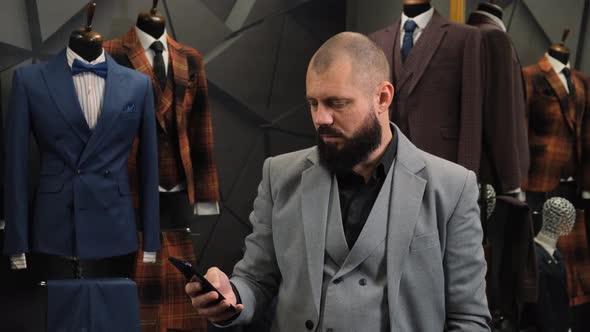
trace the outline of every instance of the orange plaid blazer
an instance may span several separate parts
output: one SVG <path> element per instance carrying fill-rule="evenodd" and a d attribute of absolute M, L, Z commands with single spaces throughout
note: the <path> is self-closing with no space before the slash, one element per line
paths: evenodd
<path fill-rule="evenodd" d="M 568 95 L 562 83 L 546 57 L 544 55 L 536 64 L 523 68 L 523 74 L 526 85 L 526 112 L 528 124 L 530 159 L 530 167 L 527 180 L 524 185 L 527 191 L 542 192 L 550 192 L 558 186 L 562 170 L 570 159 L 575 156 L 577 164 L 577 179 L 580 189 L 586 190 L 590 189 L 590 165 L 588 161 L 590 150 L 589 114 L 585 112 L 589 104 L 588 83 L 586 78 L 579 72 L 572 70 L 572 78 L 575 88 L 575 97 Z"/>
<path fill-rule="evenodd" d="M 207 84 L 202 56 L 194 49 L 176 42 L 168 36 L 169 57 L 174 76 L 174 96 L 164 96 L 162 91 L 159 87 L 154 89 L 157 121 L 161 127 L 165 128 L 165 119 L 162 111 L 170 107 L 174 101 L 176 122 L 180 149 L 180 156 L 185 174 L 188 197 L 191 204 L 200 201 L 219 201 L 218 178 L 214 155 L 213 131 L 208 101 Z M 103 44 L 104 49 L 120 64 L 141 72 L 151 77 L 153 86 L 158 86 L 150 64 L 133 26 L 130 31 L 120 39 L 110 40 Z M 136 140 L 129 156 L 129 174 L 134 176 L 130 176 L 131 187 L 137 202 L 137 197 L 135 189 L 137 185 L 136 167 L 138 138 Z"/>

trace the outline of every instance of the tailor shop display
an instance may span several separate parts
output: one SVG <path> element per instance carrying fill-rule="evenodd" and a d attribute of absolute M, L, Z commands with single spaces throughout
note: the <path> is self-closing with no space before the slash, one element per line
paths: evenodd
<path fill-rule="evenodd" d="M 481 35 L 477 29 L 466 25 L 453 23 L 442 16 L 430 4 L 430 0 L 403 0 L 403 11 L 401 19 L 388 27 L 373 33 L 369 36 L 385 53 L 392 68 L 395 93 L 391 115 L 393 121 L 417 147 L 435 155 L 457 163 L 477 173 L 479 169 L 482 150 L 482 82 Z"/>
<path fill-rule="evenodd" d="M 216 166 L 213 154 L 213 132 L 207 94 L 207 84 L 202 56 L 197 50 L 174 40 L 167 32 L 165 19 L 156 11 L 157 1 L 153 1 L 152 10 L 139 14 L 135 25 L 121 38 L 105 42 L 104 48 L 119 64 L 147 75 L 151 79 L 156 106 L 155 115 L 159 172 L 160 210 L 160 224 L 162 251 L 150 261 L 137 256 L 135 270 L 135 279 L 138 285 L 140 300 L 140 315 L 144 331 L 166 331 L 170 329 L 186 331 L 206 331 L 207 323 L 205 319 L 197 315 L 184 293 L 185 278 L 175 268 L 166 262 L 166 257 L 171 256 L 194 262 L 195 256 L 190 229 L 196 215 L 208 215 L 219 214 L 219 192 Z M 137 167 L 139 153 L 138 148 L 142 143 L 142 138 L 138 137 L 131 151 L 128 164 L 132 193 L 137 194 L 140 174 Z"/>

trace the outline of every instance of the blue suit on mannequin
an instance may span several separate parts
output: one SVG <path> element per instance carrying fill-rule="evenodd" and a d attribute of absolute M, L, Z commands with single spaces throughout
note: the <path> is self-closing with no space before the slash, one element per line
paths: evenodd
<path fill-rule="evenodd" d="M 89 128 L 78 100 L 64 50 L 49 62 L 17 69 L 14 74 L 12 93 L 6 124 L 6 235 L 4 254 L 13 255 L 31 251 L 61 256 L 75 256 L 85 260 L 123 255 L 137 250 L 138 245 L 136 220 L 129 188 L 127 169 L 128 154 L 135 137 L 140 136 L 140 164 L 141 182 L 139 219 L 143 229 L 144 251 L 156 251 L 160 249 L 159 228 L 158 173 L 156 139 L 156 126 L 151 82 L 147 76 L 119 65 L 106 54 L 107 73 L 102 110 L 94 131 Z M 29 137 L 32 132 L 39 148 L 41 162 L 39 184 L 32 209 L 29 208 L 28 189 Z"/>

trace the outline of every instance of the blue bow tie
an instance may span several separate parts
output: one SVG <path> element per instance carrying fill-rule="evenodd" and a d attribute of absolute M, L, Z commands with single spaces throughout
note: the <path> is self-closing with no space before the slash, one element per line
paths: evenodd
<path fill-rule="evenodd" d="M 107 65 L 106 61 L 99 63 L 95 65 L 85 63 L 77 59 L 75 59 L 72 65 L 72 74 L 75 75 L 86 72 L 91 72 L 105 79 L 107 75 Z"/>

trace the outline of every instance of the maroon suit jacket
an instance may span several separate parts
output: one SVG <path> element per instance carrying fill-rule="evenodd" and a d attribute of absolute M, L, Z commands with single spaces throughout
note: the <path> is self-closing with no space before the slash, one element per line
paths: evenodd
<path fill-rule="evenodd" d="M 482 128 L 482 85 L 481 36 L 476 28 L 450 22 L 435 11 L 431 20 L 410 52 L 404 64 L 402 64 L 400 45 L 400 21 L 368 36 L 383 49 L 392 67 L 395 92 L 392 113 L 392 119 L 409 139 L 421 149 L 443 158 L 460 164 L 478 174 L 481 156 Z"/>
<path fill-rule="evenodd" d="M 575 88 L 575 99 L 568 95 L 562 83 L 546 57 L 542 56 L 538 63 L 524 68 L 523 72 L 526 84 L 528 130 L 531 164 L 525 187 L 528 191 L 539 192 L 550 192 L 558 186 L 564 167 L 574 157 L 576 161 L 578 185 L 584 190 L 590 190 L 589 181 L 589 158 L 585 152 L 590 152 L 590 142 L 588 132 L 590 117 L 584 112 L 588 107 L 588 95 L 587 78 L 577 71 L 572 70 L 572 77 Z"/>
<path fill-rule="evenodd" d="M 504 193 L 520 187 L 528 175 L 529 157 L 524 87 L 521 64 L 509 36 L 492 18 L 474 11 L 469 17 L 467 24 L 477 27 L 482 33 L 484 65 L 483 74 L 484 95 L 483 120 L 483 142 L 482 163 L 480 169 L 480 182 L 492 184 L 497 192 Z"/>

